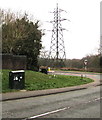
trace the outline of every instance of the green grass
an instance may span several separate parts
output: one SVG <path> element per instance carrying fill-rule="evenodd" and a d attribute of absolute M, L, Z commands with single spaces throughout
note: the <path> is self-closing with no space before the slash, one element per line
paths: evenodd
<path fill-rule="evenodd" d="M 93 82 L 93 80 L 88 78 L 84 78 L 82 81 L 81 77 L 73 76 L 57 75 L 53 76 L 55 75 L 47 75 L 39 72 L 29 71 L 25 71 L 25 89 L 28 90 L 39 90 L 48 89 L 59 88 L 73 86 L 80 85 L 88 83 Z M 2 73 L 3 73 L 2 76 L 2 92 L 8 92 L 19 91 L 17 90 L 9 89 L 9 74 L 10 70 L 3 70 Z"/>

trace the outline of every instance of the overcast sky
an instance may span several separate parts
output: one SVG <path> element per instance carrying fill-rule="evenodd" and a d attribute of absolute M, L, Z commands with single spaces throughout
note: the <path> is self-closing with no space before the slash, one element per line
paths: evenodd
<path fill-rule="evenodd" d="M 62 24 L 62 26 L 68 30 L 70 31 L 64 31 L 63 33 L 65 45 L 66 53 L 67 58 L 71 59 L 75 58 L 79 58 L 79 59 L 87 55 L 92 54 L 96 54 L 100 44 L 100 0 L 0 0 L 0 8 L 6 9 L 10 9 L 9 8 L 13 11 L 20 11 L 25 12 L 25 11 L 34 16 L 34 19 L 37 19 L 41 21 L 41 28 L 48 30 L 51 30 L 52 28 L 52 24 L 45 22 L 53 20 L 53 15 L 54 14 L 48 13 L 52 11 L 52 13 L 55 7 L 56 9 L 56 3 L 58 3 L 60 8 L 68 12 L 62 12 L 61 14 L 63 19 L 64 18 L 68 19 L 72 22 L 64 21 Z M 51 32 L 45 31 L 46 34 L 42 39 L 43 46 L 45 46 L 45 49 L 49 51 L 50 47 L 51 37 Z"/>

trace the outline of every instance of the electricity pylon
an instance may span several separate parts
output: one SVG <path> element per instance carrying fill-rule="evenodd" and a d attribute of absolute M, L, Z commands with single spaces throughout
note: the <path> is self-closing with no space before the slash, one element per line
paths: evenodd
<path fill-rule="evenodd" d="M 59 67 L 63 67 L 64 65 L 64 61 L 66 60 L 66 56 L 64 43 L 63 34 L 63 30 L 64 30 L 66 29 L 62 28 L 61 22 L 65 20 L 68 20 L 66 19 L 62 19 L 61 16 L 61 12 L 65 10 L 63 10 L 58 8 L 58 2 L 57 5 L 56 10 L 55 8 L 53 12 L 52 12 L 54 15 L 54 20 L 49 22 L 53 24 L 52 34 L 51 41 L 49 56 L 49 59 L 54 61 L 52 61 L 53 66 Z"/>

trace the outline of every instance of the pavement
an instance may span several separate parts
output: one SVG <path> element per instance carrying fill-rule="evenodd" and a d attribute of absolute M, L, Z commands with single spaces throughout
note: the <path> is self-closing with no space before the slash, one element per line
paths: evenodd
<path fill-rule="evenodd" d="M 26 98 L 33 97 L 42 96 L 54 94 L 66 92 L 79 90 L 86 89 L 90 87 L 93 87 L 102 85 L 100 74 L 87 74 L 87 76 L 85 76 L 94 80 L 94 82 L 87 84 L 77 86 L 69 87 L 62 88 L 50 89 L 43 90 L 31 91 L 21 90 L 18 92 L 3 93 L 2 96 L 2 101 L 14 100 Z M 78 73 L 72 73 L 74 74 L 70 73 L 66 73 L 68 72 L 65 73 L 61 72 L 63 73 L 55 72 L 54 74 L 70 75 L 79 76 L 83 74 Z"/>

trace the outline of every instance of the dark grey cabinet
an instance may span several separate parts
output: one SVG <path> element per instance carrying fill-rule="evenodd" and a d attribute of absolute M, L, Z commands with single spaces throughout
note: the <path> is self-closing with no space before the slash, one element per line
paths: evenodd
<path fill-rule="evenodd" d="M 13 71 L 9 72 L 9 88 L 12 89 L 24 89 L 25 85 L 25 71 L 24 70 L 20 70 L 18 71 Z"/>

